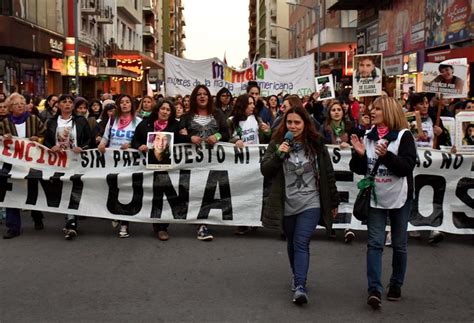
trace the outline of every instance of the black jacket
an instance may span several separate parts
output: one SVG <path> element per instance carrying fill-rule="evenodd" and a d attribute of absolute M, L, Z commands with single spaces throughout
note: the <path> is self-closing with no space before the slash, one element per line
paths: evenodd
<path fill-rule="evenodd" d="M 147 143 L 148 132 L 155 132 L 153 122 L 148 117 L 140 122 L 137 126 L 131 143 L 131 147 L 137 149 L 142 145 L 146 145 Z M 182 143 L 186 142 L 186 137 L 179 134 L 180 127 L 178 121 L 172 120 L 174 121 L 169 121 L 167 127 L 161 131 L 166 132 L 170 132 L 174 133 L 174 143 Z"/>
<path fill-rule="evenodd" d="M 408 192 L 406 197 L 409 199 L 413 199 L 413 188 L 414 184 L 413 177 L 413 171 L 416 164 L 417 155 L 417 151 L 413 135 L 407 130 L 401 137 L 398 149 L 398 156 L 389 151 L 382 157 L 380 157 L 380 162 L 386 166 L 391 172 L 398 177 L 407 177 Z M 368 167 L 367 158 L 367 154 L 360 156 L 353 150 L 349 166 L 351 171 L 361 175 L 367 175 Z M 371 131 L 366 135 L 369 140 L 378 141 L 379 139 L 376 127 L 373 127 Z M 390 141 L 396 140 L 398 135 L 398 131 L 390 131 L 384 138 Z"/>
<path fill-rule="evenodd" d="M 76 128 L 76 134 L 77 146 L 83 149 L 87 149 L 91 148 L 91 140 L 95 140 L 95 138 L 92 138 L 90 127 L 88 121 L 82 116 L 72 115 L 72 121 Z M 46 147 L 51 148 L 56 145 L 56 135 L 58 114 L 56 117 L 52 118 L 47 121 L 46 128 L 44 144 Z"/>
<path fill-rule="evenodd" d="M 226 120 L 222 112 L 217 110 L 212 114 L 217 123 L 218 131 L 222 137 L 219 141 L 224 142 L 228 142 L 229 138 L 229 132 Z M 190 143 L 191 141 L 191 136 L 198 135 L 189 131 L 194 117 L 194 113 L 188 113 L 182 117 L 180 121 L 180 128 L 186 128 L 188 131 L 188 135 L 184 136 L 185 142 Z"/>

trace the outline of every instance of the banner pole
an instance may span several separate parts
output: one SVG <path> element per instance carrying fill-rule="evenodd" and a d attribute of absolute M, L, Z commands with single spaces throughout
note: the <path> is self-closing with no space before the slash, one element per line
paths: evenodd
<path fill-rule="evenodd" d="M 435 126 L 440 126 L 440 120 L 441 122 L 440 116 L 441 118 L 441 113 L 443 106 L 443 96 L 440 92 L 439 94 L 439 99 L 438 104 L 436 117 Z M 435 149 L 436 149 L 438 141 L 438 136 L 435 135 L 433 139 L 433 144 L 432 148 Z"/>

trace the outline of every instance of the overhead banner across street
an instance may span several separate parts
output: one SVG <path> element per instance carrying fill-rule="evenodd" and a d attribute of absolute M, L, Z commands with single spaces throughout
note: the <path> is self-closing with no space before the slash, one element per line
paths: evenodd
<path fill-rule="evenodd" d="M 173 148 L 174 169 L 165 171 L 146 169 L 146 156 L 139 151 L 108 149 L 104 155 L 97 150 L 90 150 L 77 154 L 70 152 L 53 152 L 37 143 L 22 139 L 0 139 L 0 207 L 9 207 L 139 222 L 206 223 L 210 224 L 260 226 L 264 182 L 260 170 L 260 161 L 267 147 L 263 145 L 248 146 L 241 150 L 230 144 L 218 144 L 212 147 L 202 147 L 191 144 L 176 144 Z M 414 173 L 416 198 L 408 230 L 437 230 L 460 234 L 474 234 L 474 200 L 470 194 L 474 188 L 474 181 L 472 168 L 474 155 L 454 155 L 446 152 L 419 149 L 419 159 Z M 350 149 L 341 149 L 336 146 L 329 146 L 336 175 L 337 185 L 342 201 L 334 227 L 366 230 L 364 226 L 350 214 L 358 192 L 355 184 L 362 178 L 349 171 Z"/>
<path fill-rule="evenodd" d="M 255 81 L 260 85 L 262 97 L 280 93 L 298 94 L 300 96 L 309 95 L 315 91 L 314 76 L 314 54 L 288 60 L 280 59 L 260 58 L 246 69 L 238 70 L 227 65 L 217 58 L 213 58 L 201 60 L 192 60 L 180 58 L 165 52 L 165 79 L 166 95 L 171 96 L 191 94 L 194 87 L 200 84 L 206 85 L 214 96 L 223 87 L 228 88 L 235 96 L 246 92 L 246 86 L 249 81 Z"/>

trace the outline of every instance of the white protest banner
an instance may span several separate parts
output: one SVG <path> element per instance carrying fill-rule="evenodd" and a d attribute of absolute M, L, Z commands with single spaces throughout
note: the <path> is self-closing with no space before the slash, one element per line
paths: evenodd
<path fill-rule="evenodd" d="M 467 87 L 466 83 L 467 77 L 467 66 L 452 64 L 425 63 L 423 66 L 423 92 L 438 93 L 446 95 L 450 98 L 463 98 L 467 97 Z"/>
<path fill-rule="evenodd" d="M 267 148 L 263 145 L 250 145 L 241 150 L 228 143 L 203 148 L 192 144 L 174 144 L 172 157 L 176 167 L 168 171 L 146 169 L 146 156 L 137 150 L 108 150 L 103 154 L 94 149 L 77 154 L 70 152 L 53 152 L 38 144 L 24 139 L 13 138 L 0 141 L 0 207 L 11 207 L 139 222 L 206 223 L 210 224 L 260 226 L 264 183 L 260 171 L 260 159 Z M 414 172 L 415 186 L 415 199 L 409 226 L 409 230 L 438 230 L 459 234 L 474 234 L 474 200 L 469 193 L 474 188 L 473 167 L 474 155 L 454 155 L 447 152 L 419 149 L 417 165 Z M 358 192 L 356 184 L 362 177 L 349 171 L 351 149 L 342 149 L 336 146 L 328 146 L 333 163 L 341 202 L 334 227 L 365 230 L 365 226 L 352 216 L 352 207 Z"/>
<path fill-rule="evenodd" d="M 377 96 L 381 95 L 382 87 L 382 54 L 363 54 L 363 55 L 354 55 L 353 76 L 353 95 L 356 97 L 373 96 Z"/>
<path fill-rule="evenodd" d="M 196 85 L 203 84 L 208 87 L 214 96 L 222 87 L 228 88 L 235 96 L 245 92 L 248 81 L 255 80 L 261 88 L 261 96 L 267 96 L 280 93 L 287 94 L 309 95 L 315 91 L 314 76 L 314 54 L 287 60 L 279 59 L 261 58 L 249 67 L 242 70 L 233 69 L 217 58 L 213 58 L 201 60 L 190 60 L 181 58 L 165 53 L 165 79 L 166 93 L 170 96 L 190 94 Z"/>
<path fill-rule="evenodd" d="M 318 101 L 329 99 L 334 99 L 335 97 L 335 91 L 334 87 L 333 76 L 331 75 L 323 75 L 325 76 L 320 76 L 315 78 L 316 86 L 316 90 L 319 94 Z"/>

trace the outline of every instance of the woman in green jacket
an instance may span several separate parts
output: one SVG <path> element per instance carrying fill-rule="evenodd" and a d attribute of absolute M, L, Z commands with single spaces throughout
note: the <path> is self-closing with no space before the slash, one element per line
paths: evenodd
<path fill-rule="evenodd" d="M 339 200 L 332 163 L 322 137 L 317 131 L 311 118 L 300 102 L 286 111 L 281 124 L 274 133 L 261 163 L 261 171 L 264 176 L 271 177 L 272 182 L 269 196 L 264 206 L 262 222 L 265 227 L 282 228 L 287 238 L 287 249 L 293 276 L 292 289 L 294 291 L 293 302 L 297 304 L 307 303 L 308 299 L 305 286 L 309 264 L 309 245 L 311 236 L 321 216 L 330 231 L 332 219 L 337 215 Z"/>

